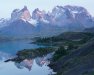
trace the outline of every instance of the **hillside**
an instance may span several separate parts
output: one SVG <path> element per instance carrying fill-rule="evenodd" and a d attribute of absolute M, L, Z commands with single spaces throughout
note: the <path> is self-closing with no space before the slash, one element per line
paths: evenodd
<path fill-rule="evenodd" d="M 68 33 L 63 33 L 57 36 L 56 36 L 49 38 L 41 38 L 37 40 L 37 43 L 41 43 L 42 44 L 47 45 L 49 44 L 51 46 L 59 48 L 55 51 L 55 55 L 54 53 L 52 60 L 51 58 L 51 62 L 49 66 L 53 69 L 54 69 L 55 72 L 57 72 L 57 75 L 94 75 L 94 64 L 93 66 L 94 61 L 93 56 L 94 58 L 94 35 L 93 33 L 79 32 L 66 32 Z M 49 43 L 53 43 L 51 44 Z"/>
<path fill-rule="evenodd" d="M 94 27 L 90 27 L 92 28 L 87 28 L 83 31 L 87 32 L 94 33 Z"/>
<path fill-rule="evenodd" d="M 34 43 L 38 44 L 51 45 L 55 46 L 60 45 L 58 46 L 62 45 L 60 46 L 64 45 L 67 45 L 71 43 L 71 44 L 78 45 L 85 43 L 93 37 L 94 37 L 94 34 L 90 33 L 82 32 L 67 32 L 60 34 L 60 35 L 47 38 L 46 37 L 42 38 L 37 38 L 37 39 Z"/>
<path fill-rule="evenodd" d="M 80 47 L 76 49 L 74 49 L 74 51 L 61 57 L 56 61 L 55 62 L 51 62 L 50 67 L 54 69 L 54 71 L 58 72 L 58 75 L 94 75 L 94 63 L 93 65 L 94 61 L 94 49 L 93 51 L 94 47 L 94 38 L 92 39 L 88 42 L 84 44 Z"/>
<path fill-rule="evenodd" d="M 43 48 L 31 49 L 27 49 L 20 51 L 17 52 L 17 57 L 13 58 L 14 59 L 9 59 L 4 62 L 6 62 L 10 61 L 19 62 L 19 63 L 25 59 L 30 59 L 38 57 L 38 56 L 41 57 L 47 54 L 48 53 L 52 52 L 54 53 L 52 57 L 52 58 L 48 59 L 50 60 L 50 64 L 47 66 L 50 66 L 56 73 L 57 71 L 57 75 L 94 75 L 94 49 L 93 51 L 94 47 L 94 34 L 90 33 L 76 32 L 69 32 L 61 34 L 60 35 L 48 38 L 39 38 L 35 40 L 37 41 L 33 42 L 37 44 L 41 43 L 41 45 L 44 45 L 48 47 Z"/>
<path fill-rule="evenodd" d="M 53 11 L 47 12 L 45 10 L 41 10 L 38 8 L 37 8 L 31 13 L 27 7 L 28 6 L 24 6 L 24 8 L 20 9 L 14 9 L 11 13 L 11 17 L 10 19 L 6 19 L 2 18 L 0 20 L 0 36 L 4 36 L 2 35 L 9 37 L 7 36 L 11 37 L 9 36 L 16 37 L 20 37 L 24 38 L 23 37 L 27 38 L 28 36 L 32 38 L 33 37 L 50 37 L 56 35 L 58 35 L 64 32 L 80 32 L 84 31 L 85 28 L 89 28 L 94 27 L 94 22 L 93 18 L 90 14 L 85 8 L 80 6 L 75 6 L 68 5 L 64 6 L 56 6 L 51 10 Z"/>

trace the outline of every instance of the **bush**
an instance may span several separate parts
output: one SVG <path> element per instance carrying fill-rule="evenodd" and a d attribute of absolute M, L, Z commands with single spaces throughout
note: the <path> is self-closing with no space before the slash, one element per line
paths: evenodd
<path fill-rule="evenodd" d="M 63 56 L 67 55 L 68 54 L 67 50 L 65 50 L 63 46 L 60 46 L 58 50 L 57 50 L 53 56 L 53 61 L 56 61 Z"/>

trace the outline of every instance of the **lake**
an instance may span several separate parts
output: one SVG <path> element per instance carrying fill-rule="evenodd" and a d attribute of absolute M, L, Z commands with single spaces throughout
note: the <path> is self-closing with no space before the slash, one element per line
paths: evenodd
<path fill-rule="evenodd" d="M 0 42 L 0 74 L 5 75 L 52 75 L 50 74 L 54 72 L 46 65 L 50 62 L 47 60 L 47 56 L 45 57 L 46 56 L 42 57 L 38 57 L 34 59 L 28 59 L 30 60 L 26 59 L 19 63 L 13 62 L 11 61 L 6 63 L 6 62 L 3 61 L 5 60 L 12 57 L 13 56 L 15 56 L 16 52 L 20 50 L 27 49 L 31 49 L 40 47 L 44 47 L 43 46 L 39 46 L 35 44 L 30 44 L 31 42 L 31 40 L 26 41 L 28 40 L 17 40 L 19 41 L 14 41 Z M 49 54 L 48 57 L 50 56 Z"/>
<path fill-rule="evenodd" d="M 17 51 L 25 49 L 27 49 L 36 48 L 41 47 L 35 44 L 29 44 L 32 42 L 29 40 L 18 40 L 16 41 L 10 41 L 4 42 L 0 42 L 0 51 L 7 52 L 5 53 L 15 54 Z"/>

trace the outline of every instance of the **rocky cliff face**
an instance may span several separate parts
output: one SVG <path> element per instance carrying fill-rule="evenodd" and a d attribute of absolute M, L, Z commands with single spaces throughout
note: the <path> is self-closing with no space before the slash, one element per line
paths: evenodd
<path fill-rule="evenodd" d="M 29 33 L 31 35 L 30 31 L 31 32 L 35 35 L 40 35 L 59 34 L 63 32 L 67 32 L 72 31 L 72 32 L 74 31 L 79 32 L 77 31 L 82 31 L 86 28 L 94 27 L 94 18 L 92 18 L 92 17 L 85 8 L 77 6 L 72 6 L 68 5 L 66 6 L 57 6 L 53 8 L 51 12 L 45 12 L 43 9 L 42 11 L 37 8 L 38 9 L 36 9 L 32 12 L 32 16 L 30 15 L 30 11 L 28 10 L 26 6 L 24 6 L 24 8 L 20 10 L 21 9 L 17 9 L 13 10 L 13 12 L 11 14 L 11 19 L 7 20 L 9 21 L 1 20 L 0 23 L 0 27 L 2 24 L 3 28 L 4 26 L 8 26 L 7 27 L 0 29 L 1 33 L 0 34 L 2 34 L 2 32 L 6 34 L 11 34 L 9 33 L 15 34 L 12 32 L 24 34 L 22 33 L 24 32 L 26 36 L 26 32 L 27 34 Z M 24 24 L 25 26 L 28 31 L 28 33 L 26 31 L 25 29 L 24 31 Z M 19 28 L 20 32 L 18 32 L 18 29 L 17 31 L 16 27 Z M 14 29 L 13 32 L 11 28 L 15 28 L 15 32 Z M 20 29 L 23 29 L 21 33 L 21 30 Z M 31 28 L 31 29 L 29 28 L 30 26 Z M 18 23 L 21 22 L 23 23 Z"/>
<path fill-rule="evenodd" d="M 30 12 L 29 11 L 26 6 L 21 10 L 22 14 L 20 18 L 23 20 L 29 21 L 31 18 Z"/>
<path fill-rule="evenodd" d="M 22 10 L 18 9 L 13 10 L 12 14 L 11 15 L 11 20 L 14 21 L 20 19 L 24 20 L 25 21 L 29 21 L 31 18 L 30 12 L 29 11 L 25 5 L 24 8 Z"/>
<path fill-rule="evenodd" d="M 41 12 L 38 8 L 33 11 L 32 16 L 33 19 L 39 20 L 43 21 L 44 20 L 53 25 L 63 26 L 69 24 L 78 23 L 84 26 L 85 27 L 90 27 L 94 26 L 94 22 L 92 17 L 85 8 L 77 6 L 72 6 L 68 5 L 66 6 L 62 7 L 64 6 L 57 6 L 52 9 L 52 12 L 46 13 L 42 11 Z"/>

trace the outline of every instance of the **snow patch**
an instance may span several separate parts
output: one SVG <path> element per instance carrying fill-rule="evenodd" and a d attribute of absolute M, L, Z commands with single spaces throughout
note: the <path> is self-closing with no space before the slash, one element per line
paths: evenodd
<path fill-rule="evenodd" d="M 38 23 L 36 20 L 32 19 L 31 18 L 28 22 L 33 25 L 36 26 L 37 26 L 37 22 Z"/>

